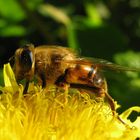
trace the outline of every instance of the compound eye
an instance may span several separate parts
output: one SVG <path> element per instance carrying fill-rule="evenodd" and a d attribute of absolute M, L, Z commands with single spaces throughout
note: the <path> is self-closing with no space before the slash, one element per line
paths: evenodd
<path fill-rule="evenodd" d="M 31 51 L 32 50 L 26 49 L 24 49 L 21 54 L 20 57 L 20 63 L 23 69 L 28 71 L 29 70 L 31 69 L 33 61 L 33 55 Z"/>

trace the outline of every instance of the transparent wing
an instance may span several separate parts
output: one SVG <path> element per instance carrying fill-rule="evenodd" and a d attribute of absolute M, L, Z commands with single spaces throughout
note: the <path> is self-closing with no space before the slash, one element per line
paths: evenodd
<path fill-rule="evenodd" d="M 105 69 L 119 71 L 129 71 L 140 72 L 140 68 L 135 68 L 127 67 L 116 64 L 113 63 L 103 59 L 93 58 L 88 57 L 84 57 L 82 58 L 77 58 L 73 60 L 65 60 L 62 62 L 66 63 L 77 64 L 86 65 L 90 65 L 99 67 L 101 69 Z"/>

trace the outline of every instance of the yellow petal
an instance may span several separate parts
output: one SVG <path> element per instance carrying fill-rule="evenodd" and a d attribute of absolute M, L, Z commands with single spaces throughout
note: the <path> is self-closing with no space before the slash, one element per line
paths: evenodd
<path fill-rule="evenodd" d="M 4 81 L 5 87 L 12 87 L 13 89 L 13 91 L 17 91 L 18 87 L 18 85 L 16 81 L 14 73 L 9 63 L 4 65 L 3 73 L 4 77 Z"/>
<path fill-rule="evenodd" d="M 132 107 L 128 109 L 125 111 L 120 115 L 122 119 L 127 119 L 132 112 L 133 111 L 140 112 L 140 107 L 139 106 L 136 106 Z"/>

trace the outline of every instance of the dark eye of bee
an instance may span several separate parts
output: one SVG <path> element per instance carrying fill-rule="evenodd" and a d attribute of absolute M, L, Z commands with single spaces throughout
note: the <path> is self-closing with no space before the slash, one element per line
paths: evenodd
<path fill-rule="evenodd" d="M 32 52 L 28 49 L 24 49 L 21 54 L 20 57 L 20 64 L 21 64 L 23 69 L 26 70 L 30 70 L 32 66 L 33 61 L 33 57 Z"/>

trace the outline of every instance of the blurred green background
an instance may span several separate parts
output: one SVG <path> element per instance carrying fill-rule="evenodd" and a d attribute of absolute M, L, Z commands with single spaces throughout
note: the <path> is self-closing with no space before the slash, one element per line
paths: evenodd
<path fill-rule="evenodd" d="M 2 70 L 3 63 L 7 63 L 10 56 L 12 56 L 17 48 L 27 43 L 32 43 L 36 46 L 42 44 L 55 44 L 69 47 L 78 50 L 82 56 L 87 56 L 100 58 L 109 60 L 122 65 L 131 67 L 135 67 L 140 68 L 140 1 L 138 0 L 69 0 L 9 0 L 0 0 L 0 64 L 1 68 L 0 73 L 0 84 L 3 85 Z M 140 105 L 140 73 L 135 73 L 129 72 L 125 73 L 111 72 L 105 72 L 107 79 L 109 87 L 109 92 L 114 99 L 118 101 L 118 103 L 122 105 L 121 111 L 126 109 L 131 106 Z"/>

